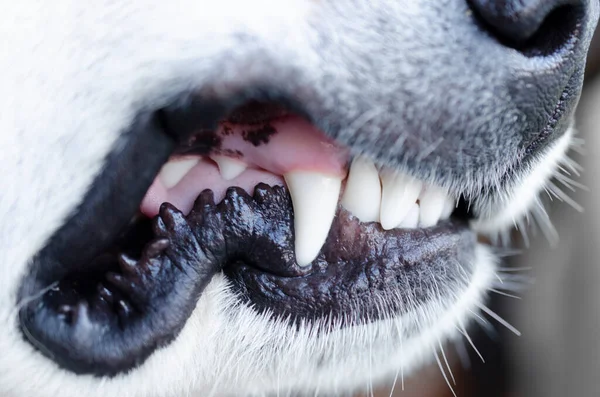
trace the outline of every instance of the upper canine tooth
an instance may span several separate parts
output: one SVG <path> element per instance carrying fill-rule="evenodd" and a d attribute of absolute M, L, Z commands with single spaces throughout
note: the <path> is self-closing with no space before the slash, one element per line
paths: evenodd
<path fill-rule="evenodd" d="M 171 188 L 178 184 L 185 175 L 199 162 L 199 158 L 189 158 L 185 159 L 179 159 L 171 160 L 164 164 L 159 174 L 159 178 L 167 189 Z"/>
<path fill-rule="evenodd" d="M 247 169 L 247 164 L 241 161 L 227 156 L 217 155 L 211 155 L 210 158 L 217 163 L 222 177 L 225 180 L 231 180 L 237 177 Z"/>
<path fill-rule="evenodd" d="M 382 195 L 380 215 L 380 221 L 383 229 L 388 230 L 398 227 L 406 216 L 419 196 L 422 186 L 422 182 L 405 174 L 394 172 L 390 170 L 382 170 L 381 174 L 382 190 Z"/>
<path fill-rule="evenodd" d="M 336 211 L 342 181 L 340 177 L 324 175 L 318 172 L 304 171 L 293 171 L 284 175 L 285 180 L 292 199 L 294 212 L 295 246 L 296 262 L 301 266 L 307 266 L 316 258 L 327 237 Z"/>
<path fill-rule="evenodd" d="M 346 181 L 345 190 L 341 202 L 342 205 L 362 222 L 374 222 L 379 221 L 381 201 L 381 184 L 378 171 L 373 162 L 365 158 L 358 157 L 353 160 L 351 165 L 348 177 Z"/>
<path fill-rule="evenodd" d="M 429 227 L 435 225 L 441 217 L 448 198 L 446 191 L 438 187 L 432 186 L 427 186 L 419 198 L 420 205 L 421 209 L 420 214 L 420 219 L 419 223 L 421 227 Z"/>

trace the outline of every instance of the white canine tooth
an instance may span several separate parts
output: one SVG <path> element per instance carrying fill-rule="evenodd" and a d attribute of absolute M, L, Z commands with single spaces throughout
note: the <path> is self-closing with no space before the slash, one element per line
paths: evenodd
<path fill-rule="evenodd" d="M 435 186 L 427 186 L 419 198 L 420 206 L 420 216 L 419 225 L 422 227 L 429 227 L 437 224 L 444 210 L 444 208 L 448 199 L 448 195 L 445 190 Z"/>
<path fill-rule="evenodd" d="M 163 166 L 159 174 L 159 178 L 167 189 L 171 188 L 178 184 L 185 175 L 199 162 L 199 158 L 188 158 L 186 159 L 177 159 L 169 161 L 165 164 Z"/>
<path fill-rule="evenodd" d="M 381 174 L 382 190 L 382 195 L 380 215 L 380 221 L 383 229 L 388 230 L 398 227 L 407 215 L 410 210 L 413 203 L 415 203 L 421 191 L 422 185 L 420 181 L 405 174 L 393 172 L 390 170 L 382 170 Z"/>
<path fill-rule="evenodd" d="M 216 162 L 219 168 L 221 175 L 224 180 L 231 180 L 237 177 L 247 169 L 247 164 L 237 159 L 232 158 L 227 156 L 217 155 L 210 155 L 211 159 Z"/>
<path fill-rule="evenodd" d="M 456 201 L 449 197 L 447 197 L 444 206 L 440 219 L 444 220 L 448 219 L 456 207 Z"/>
<path fill-rule="evenodd" d="M 415 203 L 413 203 L 410 207 L 410 209 L 408 213 L 404 219 L 401 223 L 399 227 L 404 228 L 416 228 L 418 225 L 420 210 L 419 204 Z"/>
<path fill-rule="evenodd" d="M 299 266 L 307 266 L 316 258 L 328 235 L 336 210 L 342 182 L 341 178 L 308 171 L 294 171 L 284 175 L 285 180 L 292 199 L 294 211 L 295 245 L 296 260 Z"/>
<path fill-rule="evenodd" d="M 346 181 L 345 190 L 341 202 L 342 205 L 362 222 L 375 222 L 379 221 L 381 201 L 381 184 L 378 171 L 374 164 L 368 159 L 358 157 L 353 160 L 351 165 L 348 177 Z"/>

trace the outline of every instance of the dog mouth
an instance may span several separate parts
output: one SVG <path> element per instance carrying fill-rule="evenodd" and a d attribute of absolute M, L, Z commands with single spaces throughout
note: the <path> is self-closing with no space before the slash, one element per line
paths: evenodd
<path fill-rule="evenodd" d="M 153 164 L 136 177 L 137 166 L 128 169 L 127 156 L 160 146 L 136 143 L 116 154 L 102 175 L 112 175 L 110 192 L 97 198 L 87 196 L 78 213 L 68 223 L 68 230 L 56 236 L 34 261 L 35 272 L 22 284 L 21 299 L 31 296 L 20 315 L 23 332 L 30 342 L 61 366 L 74 372 L 111 376 L 140 365 L 156 349 L 172 341 L 185 324 L 206 286 L 216 274 L 224 274 L 237 297 L 258 311 L 290 319 L 291 323 L 327 319 L 350 325 L 406 312 L 440 297 L 440 289 L 457 290 L 465 288 L 472 270 L 477 237 L 469 226 L 468 204 L 441 188 L 394 169 L 376 165 L 375 159 L 355 154 L 355 149 L 332 140 L 304 115 L 287 105 L 251 100 L 214 122 L 182 122 L 180 116 L 159 119 L 161 128 L 168 131 L 170 145 L 151 160 L 140 161 Z M 133 200 L 128 193 L 133 185 L 138 190 Z M 92 231 L 104 221 L 111 226 Z"/>

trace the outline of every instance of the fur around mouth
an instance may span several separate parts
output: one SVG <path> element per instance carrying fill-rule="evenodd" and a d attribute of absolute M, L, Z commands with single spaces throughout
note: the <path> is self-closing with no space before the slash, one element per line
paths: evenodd
<path fill-rule="evenodd" d="M 123 227 L 107 230 L 85 250 L 78 249 L 76 233 L 85 233 L 86 217 L 72 219 L 69 238 L 55 237 L 35 261 L 48 263 L 23 284 L 21 296 L 38 296 L 21 309 L 21 326 L 26 337 L 41 351 L 72 372 L 111 376 L 140 365 L 155 349 L 169 343 L 183 327 L 212 276 L 223 271 L 240 299 L 259 311 L 301 322 L 326 318 L 351 325 L 395 313 L 402 314 L 412 304 L 434 300 L 439 288 L 464 288 L 472 266 L 477 235 L 467 226 L 468 213 L 440 187 L 429 185 L 396 170 L 377 167 L 369 158 L 349 155 L 349 149 L 338 146 L 305 119 L 279 106 L 251 103 L 210 128 L 197 121 L 187 126 L 193 133 L 172 132 L 163 118 L 161 126 L 179 139 L 169 147 L 169 161 L 151 161 L 162 168 L 149 187 L 139 189 L 145 198 L 127 208 L 138 208 L 134 221 Z M 127 211 L 116 207 L 114 224 L 124 221 Z M 94 224 L 101 221 L 93 211 L 85 211 Z M 130 172 L 122 163 L 114 167 L 124 175 Z M 126 179 L 112 185 L 127 190 Z M 120 152 L 115 161 L 117 165 L 128 156 Z M 382 313 L 380 305 L 383 300 L 388 307 Z M 101 202 L 97 196 L 84 202 Z"/>

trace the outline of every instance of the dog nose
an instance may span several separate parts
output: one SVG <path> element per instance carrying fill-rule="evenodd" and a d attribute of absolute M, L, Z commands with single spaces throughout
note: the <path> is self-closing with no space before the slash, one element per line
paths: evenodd
<path fill-rule="evenodd" d="M 558 48 L 576 33 L 577 29 L 585 15 L 583 0 L 471 0 L 471 7 L 480 18 L 488 30 L 502 42 L 514 48 L 528 52 L 532 52 L 536 55 L 545 55 L 551 53 Z"/>

